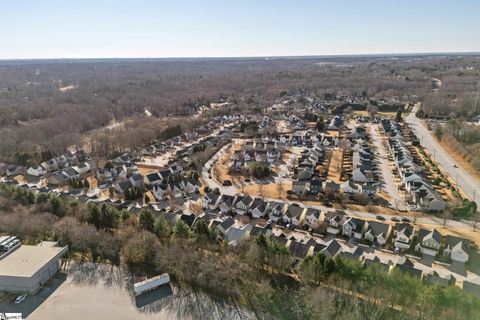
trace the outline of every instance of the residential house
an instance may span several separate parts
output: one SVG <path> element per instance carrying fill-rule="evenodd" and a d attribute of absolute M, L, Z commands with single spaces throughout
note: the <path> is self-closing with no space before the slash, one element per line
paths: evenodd
<path fill-rule="evenodd" d="M 454 286 L 456 282 L 456 278 L 454 277 L 452 273 L 444 273 L 440 274 L 437 270 L 432 269 L 424 273 L 424 281 L 429 284 L 437 285 L 445 288 L 450 286 Z"/>
<path fill-rule="evenodd" d="M 47 173 L 47 170 L 43 167 L 40 165 L 35 165 L 28 168 L 27 173 L 29 175 L 38 177 L 43 175 Z"/>
<path fill-rule="evenodd" d="M 319 222 L 321 218 L 321 214 L 320 210 L 312 208 L 307 208 L 307 210 L 305 214 L 305 219 L 310 227 L 312 228 L 316 228 L 319 226 Z"/>
<path fill-rule="evenodd" d="M 325 194 L 335 194 L 339 192 L 340 190 L 340 185 L 334 181 L 328 180 L 324 183 L 324 190 Z"/>
<path fill-rule="evenodd" d="M 339 242 L 335 239 L 331 239 L 326 245 L 326 246 L 319 252 L 327 257 L 333 258 L 342 252 L 342 247 Z"/>
<path fill-rule="evenodd" d="M 373 266 L 387 273 L 391 270 L 393 266 L 393 262 L 389 259 L 384 256 L 385 255 L 379 256 L 374 253 L 372 254 L 365 254 L 363 257 L 364 266 L 369 267 Z"/>
<path fill-rule="evenodd" d="M 134 174 L 130 176 L 129 179 L 133 186 L 137 188 L 142 188 L 144 184 L 144 177 L 140 174 Z"/>
<path fill-rule="evenodd" d="M 365 221 L 360 219 L 350 217 L 345 220 L 345 221 L 342 226 L 342 234 L 348 237 L 352 237 L 359 240 L 361 239 L 368 225 L 369 224 Z"/>
<path fill-rule="evenodd" d="M 127 191 L 125 190 L 132 190 L 134 187 L 130 180 L 121 180 L 123 181 L 119 181 L 115 182 L 113 186 L 116 191 L 121 194 L 123 194 Z"/>
<path fill-rule="evenodd" d="M 269 213 L 269 218 L 273 221 L 277 221 L 281 218 L 283 217 L 285 204 L 280 202 L 276 202 L 272 201 L 273 202 L 269 202 L 268 205 L 267 209 Z"/>
<path fill-rule="evenodd" d="M 73 166 L 73 169 L 78 172 L 79 176 L 83 176 L 87 174 L 90 170 L 90 163 L 86 162 L 83 162 L 77 165 Z"/>
<path fill-rule="evenodd" d="M 445 245 L 444 254 L 452 259 L 452 265 L 454 261 L 462 263 L 466 263 L 469 259 L 470 250 L 469 248 L 470 244 L 469 240 L 454 236 L 447 235 Z"/>
<path fill-rule="evenodd" d="M 294 226 L 298 226 L 302 215 L 305 210 L 304 208 L 296 205 L 289 205 L 283 217 L 283 221 L 286 223 L 290 223 L 294 225 Z"/>
<path fill-rule="evenodd" d="M 235 212 L 238 214 L 243 215 L 247 214 L 250 210 L 254 200 L 249 196 L 242 196 L 244 197 L 240 197 L 235 205 Z"/>
<path fill-rule="evenodd" d="M 219 208 L 221 213 L 230 213 L 232 210 L 235 204 L 235 200 L 236 198 L 235 196 L 225 195 L 225 194 L 221 196 Z"/>
<path fill-rule="evenodd" d="M 418 235 L 418 242 L 414 249 L 418 252 L 420 252 L 423 254 L 435 257 L 440 249 L 441 238 L 441 234 L 435 229 L 432 230 L 420 229 Z"/>
<path fill-rule="evenodd" d="M 190 178 L 184 182 L 184 191 L 189 194 L 196 193 L 198 193 L 200 186 L 200 182 L 192 177 Z"/>
<path fill-rule="evenodd" d="M 375 221 L 369 221 L 367 228 L 367 229 L 364 235 L 365 239 L 366 239 L 374 244 L 379 244 L 377 245 L 383 246 L 386 242 L 388 237 L 389 237 L 391 229 L 390 225 L 383 223 Z"/>
<path fill-rule="evenodd" d="M 67 184 L 68 182 L 69 177 L 67 177 L 63 172 L 59 172 L 52 175 L 47 178 L 47 182 L 49 185 L 56 186 L 63 186 Z"/>
<path fill-rule="evenodd" d="M 349 198 L 350 199 L 352 199 L 357 195 L 361 193 L 361 187 L 353 182 L 352 180 L 347 180 L 341 184 L 340 189 L 342 191 L 343 195 Z"/>
<path fill-rule="evenodd" d="M 225 235 L 229 228 L 235 225 L 235 221 L 233 218 L 229 217 L 228 217 L 221 222 L 221 223 L 216 226 L 216 230 L 223 235 Z"/>
<path fill-rule="evenodd" d="M 298 260 L 302 260 L 303 259 L 307 256 L 312 254 L 313 252 L 313 246 L 303 243 L 295 241 L 291 241 L 289 245 L 289 249 L 293 257 Z"/>
<path fill-rule="evenodd" d="M 261 218 L 267 215 L 267 203 L 263 200 L 259 198 L 256 198 L 252 204 L 251 209 L 251 213 L 253 218 Z"/>
<path fill-rule="evenodd" d="M 346 218 L 346 214 L 342 211 L 336 210 L 338 211 L 331 211 L 327 212 L 326 219 L 328 223 L 327 229 L 327 233 L 333 234 L 335 235 L 339 233 Z"/>
<path fill-rule="evenodd" d="M 5 173 L 7 176 L 8 177 L 14 177 L 18 175 L 24 174 L 27 170 L 25 167 L 21 166 L 20 166 L 11 165 L 7 167 Z"/>
<path fill-rule="evenodd" d="M 234 225 L 229 228 L 225 234 L 224 239 L 229 243 L 227 244 L 235 246 L 248 234 L 249 234 L 253 227 L 250 223 L 246 225 L 242 226 L 236 226 Z"/>
<path fill-rule="evenodd" d="M 305 196 L 309 188 L 309 183 L 308 181 L 300 180 L 296 180 L 292 182 L 292 192 L 300 196 Z"/>
<path fill-rule="evenodd" d="M 163 179 L 162 178 L 158 172 L 152 172 L 154 173 L 150 173 L 144 176 L 144 184 L 148 186 L 155 186 L 159 185 L 163 183 Z"/>
<path fill-rule="evenodd" d="M 322 192 L 323 188 L 322 187 L 322 181 L 318 179 L 313 179 L 310 181 L 309 192 L 312 194 L 316 195 Z"/>
<path fill-rule="evenodd" d="M 202 200 L 202 207 L 206 209 L 213 210 L 217 210 L 220 204 L 221 196 L 219 193 L 215 192 L 206 193 Z"/>
<path fill-rule="evenodd" d="M 423 274 L 423 273 L 422 269 L 417 267 L 414 261 L 409 258 L 405 256 L 401 256 L 403 257 L 400 257 L 396 264 L 396 268 L 397 267 L 402 271 L 406 273 L 415 278 L 421 279 Z"/>
<path fill-rule="evenodd" d="M 405 223 L 396 223 L 394 229 L 394 237 L 393 239 L 395 247 L 398 248 L 402 249 L 407 250 L 410 248 L 412 240 L 413 240 L 414 232 L 414 228 L 411 224 Z"/>
<path fill-rule="evenodd" d="M 42 163 L 41 166 L 47 170 L 48 172 L 52 172 L 57 170 L 59 169 L 59 165 L 56 159 L 54 158 L 52 159 L 51 159 Z"/>

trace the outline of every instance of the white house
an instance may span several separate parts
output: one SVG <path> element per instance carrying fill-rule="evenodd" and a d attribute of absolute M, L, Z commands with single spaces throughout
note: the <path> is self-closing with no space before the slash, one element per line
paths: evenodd
<path fill-rule="evenodd" d="M 327 229 L 327 233 L 333 234 L 337 235 L 340 231 L 344 221 L 346 218 L 346 214 L 340 211 L 329 211 L 331 212 L 327 212 L 326 219 L 328 223 Z"/>
<path fill-rule="evenodd" d="M 253 199 L 249 196 L 243 196 L 245 197 L 241 197 L 237 202 L 235 206 L 235 210 L 237 214 L 244 215 L 248 213 L 253 203 Z"/>
<path fill-rule="evenodd" d="M 203 197 L 202 202 L 202 207 L 211 210 L 216 210 L 218 207 L 220 203 L 220 198 L 221 200 L 220 194 L 215 192 L 210 192 Z"/>
<path fill-rule="evenodd" d="M 321 212 L 317 209 L 312 208 L 308 208 L 305 214 L 305 219 L 310 227 L 313 228 L 314 228 L 318 227 L 320 219 L 321 219 Z"/>
<path fill-rule="evenodd" d="M 394 243 L 395 247 L 407 250 L 411 247 L 411 242 L 413 239 L 414 234 L 414 230 L 413 226 L 407 223 L 396 223 L 395 227 L 394 228 Z"/>
<path fill-rule="evenodd" d="M 267 203 L 261 199 L 258 198 L 253 201 L 251 208 L 252 209 L 251 212 L 253 218 L 261 218 L 267 215 Z"/>
<path fill-rule="evenodd" d="M 269 202 L 267 210 L 269 211 L 269 218 L 273 221 L 278 221 L 283 215 L 284 208 L 285 204 L 280 202 Z"/>
<path fill-rule="evenodd" d="M 345 220 L 345 221 L 342 226 L 342 234 L 348 237 L 353 237 L 356 239 L 361 239 L 368 225 L 369 224 L 365 221 L 360 219 L 350 217 Z"/>
<path fill-rule="evenodd" d="M 446 239 L 446 243 L 444 251 L 444 255 L 449 256 L 452 260 L 457 262 L 466 263 L 469 259 L 469 247 L 470 241 L 462 238 L 449 235 L 447 235 Z"/>
<path fill-rule="evenodd" d="M 46 169 L 40 165 L 34 165 L 36 166 L 32 166 L 27 170 L 27 174 L 34 176 L 41 176 L 48 172 L 46 170 Z"/>
<path fill-rule="evenodd" d="M 416 251 L 431 256 L 436 256 L 440 248 L 441 234 L 435 229 L 431 230 L 421 229 L 420 228 L 418 236 L 418 242 L 415 248 Z"/>
<path fill-rule="evenodd" d="M 220 200 L 220 204 L 219 208 L 222 213 L 226 213 L 231 212 L 232 209 L 235 203 L 235 201 L 236 197 L 228 195 L 222 195 Z"/>

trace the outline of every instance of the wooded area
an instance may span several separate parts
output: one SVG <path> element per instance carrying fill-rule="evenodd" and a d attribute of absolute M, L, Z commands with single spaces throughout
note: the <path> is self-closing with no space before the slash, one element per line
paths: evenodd
<path fill-rule="evenodd" d="M 479 299 L 455 287 L 443 288 L 439 286 L 425 284 L 399 271 L 388 274 L 374 267 L 364 267 L 357 261 L 328 258 L 322 255 L 307 257 L 297 265 L 287 248 L 260 235 L 233 247 L 218 241 L 214 230 L 209 228 L 205 221 L 199 219 L 191 228 L 180 219 L 172 226 L 164 219 L 145 209 L 138 215 L 132 215 L 127 211 L 119 211 L 110 206 L 92 204 L 86 206 L 75 201 L 66 201 L 43 192 L 35 196 L 32 192 L 1 184 L 0 189 L 0 231 L 15 234 L 26 243 L 42 240 L 54 240 L 70 247 L 70 256 L 85 261 L 92 261 L 127 265 L 132 272 L 149 273 L 168 272 L 177 285 L 204 291 L 233 301 L 253 310 L 260 318 L 293 319 L 474 319 L 480 311 Z"/>
<path fill-rule="evenodd" d="M 48 150 L 59 153 L 69 146 L 85 146 L 84 140 L 88 133 L 95 133 L 94 140 L 105 138 L 105 134 L 94 130 L 110 126 L 116 130 L 108 136 L 114 143 L 130 145 L 125 140 L 135 140 L 130 142 L 141 143 L 160 134 L 154 132 L 168 121 L 195 114 L 200 106 L 213 102 L 228 101 L 235 105 L 228 112 L 246 112 L 255 107 L 272 105 L 277 97 L 288 94 L 304 93 L 321 98 L 332 92 L 351 95 L 365 93 L 372 97 L 380 99 L 394 97 L 424 97 L 431 88 L 431 75 L 445 76 L 445 84 L 439 90 L 440 94 L 451 80 L 447 76 L 453 72 L 451 88 L 446 93 L 471 87 L 470 82 L 478 72 L 478 61 L 472 57 L 451 58 L 419 56 L 394 58 L 384 57 L 364 57 L 248 59 L 97 60 L 0 62 L 0 132 L 2 139 L 0 146 L 0 156 L 5 160 L 17 153 L 38 153 Z M 452 72 L 452 67 L 476 65 L 475 71 Z M 143 130 L 142 135 L 132 135 L 132 129 Z M 462 79 L 458 86 L 454 85 L 458 78 Z M 122 125 L 112 126 L 112 120 Z"/>

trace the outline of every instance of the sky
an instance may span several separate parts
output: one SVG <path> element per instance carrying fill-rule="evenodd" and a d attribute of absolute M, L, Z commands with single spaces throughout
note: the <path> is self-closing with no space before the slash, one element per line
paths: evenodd
<path fill-rule="evenodd" d="M 480 0 L 474 0 L 329 0 L 196 0 L 156 0 L 80 0 L 76 1 L 32 0 L 0 0 L 0 59 L 73 58 L 218 57 L 323 55 L 342 54 L 385 54 L 451 52 L 480 52 Z"/>

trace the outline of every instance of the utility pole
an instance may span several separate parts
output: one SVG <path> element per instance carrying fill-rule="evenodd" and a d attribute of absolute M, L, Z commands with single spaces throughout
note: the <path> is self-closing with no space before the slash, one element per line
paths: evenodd
<path fill-rule="evenodd" d="M 480 80 L 478 81 L 477 82 L 477 92 L 475 100 L 474 110 L 474 114 L 476 114 L 477 110 L 478 98 L 479 98 L 480 88 Z"/>

